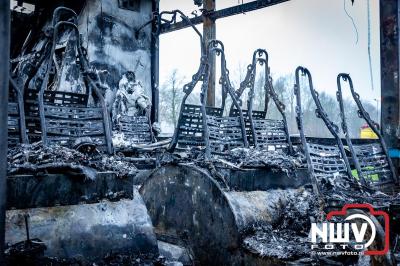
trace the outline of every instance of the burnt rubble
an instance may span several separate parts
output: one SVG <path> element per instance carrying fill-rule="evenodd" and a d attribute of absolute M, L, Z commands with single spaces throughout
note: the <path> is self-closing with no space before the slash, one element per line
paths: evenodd
<path fill-rule="evenodd" d="M 31 240 L 18 243 L 8 248 L 5 253 L 6 257 L 6 265 L 43 266 L 119 266 L 131 266 L 135 265 L 158 266 L 170 265 L 171 261 L 167 261 L 166 258 L 160 255 L 157 256 L 144 254 L 131 254 L 111 253 L 100 259 L 93 259 L 81 257 L 79 258 L 70 258 L 70 259 L 45 256 L 43 252 L 46 248 L 42 241 L 36 239 Z"/>
<path fill-rule="evenodd" d="M 253 253 L 266 257 L 286 260 L 288 261 L 309 256 L 310 248 L 308 236 L 311 225 L 311 223 L 322 219 L 323 213 L 320 206 L 318 198 L 308 189 L 302 188 L 298 190 L 288 190 L 285 199 L 284 205 L 279 213 L 279 217 L 276 222 L 271 224 L 255 225 L 249 228 L 244 232 L 243 243 L 243 247 Z"/>
<path fill-rule="evenodd" d="M 288 190 L 284 205 L 276 222 L 270 224 L 254 225 L 243 232 L 243 238 L 242 247 L 252 253 L 267 259 L 273 263 L 284 263 L 288 265 L 351 265 L 355 264 L 360 265 L 369 265 L 370 260 L 364 261 L 357 256 L 352 256 L 318 255 L 318 253 L 312 252 L 310 245 L 309 234 L 312 222 L 323 222 L 325 214 L 320 201 L 313 193 L 312 189 L 302 188 L 297 190 Z M 349 251 L 356 251 L 349 248 Z"/>
<path fill-rule="evenodd" d="M 242 148 L 236 148 L 231 151 L 231 160 L 236 163 L 238 167 L 248 168 L 255 167 L 268 167 L 274 169 L 278 169 L 282 170 L 288 174 L 293 173 L 296 168 L 305 167 L 304 158 L 299 154 L 296 156 L 289 155 L 283 151 L 279 150 L 274 151 L 249 148 L 250 149 Z"/>
<path fill-rule="evenodd" d="M 251 148 L 236 148 L 229 151 L 223 156 L 215 156 L 205 161 L 205 153 L 201 150 L 192 148 L 192 149 L 186 151 L 176 152 L 172 154 L 176 160 L 176 162 L 193 162 L 201 166 L 206 161 L 211 162 L 219 166 L 223 166 L 234 169 L 259 168 L 269 168 L 273 170 L 281 170 L 288 174 L 293 173 L 297 167 L 298 168 L 306 167 L 305 158 L 300 154 L 290 155 L 280 150 L 275 151 Z"/>
<path fill-rule="evenodd" d="M 136 168 L 134 163 L 124 160 L 124 158 L 116 155 L 110 156 L 95 152 L 89 154 L 65 147 L 57 145 L 44 145 L 41 143 L 36 143 L 29 145 L 21 145 L 9 150 L 8 157 L 8 175 L 25 174 L 30 174 L 34 175 L 42 172 L 53 172 L 62 171 L 74 175 L 83 175 L 86 179 L 95 180 L 97 172 L 114 172 L 117 176 L 122 178 L 127 176 L 136 174 Z"/>

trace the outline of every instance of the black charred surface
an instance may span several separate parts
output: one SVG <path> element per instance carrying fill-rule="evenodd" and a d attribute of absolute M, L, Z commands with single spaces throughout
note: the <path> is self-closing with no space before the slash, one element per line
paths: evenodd
<path fill-rule="evenodd" d="M 194 253 L 196 261 L 203 265 L 230 265 L 234 264 L 279 263 L 282 258 L 273 256 L 266 258 L 242 248 L 242 240 L 248 235 L 250 228 L 273 221 L 282 221 L 283 216 L 279 208 L 285 208 L 285 189 L 289 189 L 287 193 L 293 193 L 293 189 L 309 183 L 308 177 L 297 173 L 296 177 L 282 170 L 272 169 L 268 167 L 257 169 L 233 169 L 223 168 L 218 166 L 214 168 L 205 166 L 183 165 L 166 165 L 154 171 L 143 185 L 140 192 L 148 209 L 158 238 L 173 243 L 189 246 Z M 297 214 L 293 212 L 289 223 L 293 223 Z M 312 203 L 306 198 L 302 207 Z M 305 206 L 302 210 L 305 217 L 308 213 Z M 293 242 L 291 248 L 295 249 Z"/>
<path fill-rule="evenodd" d="M 243 191 L 263 190 L 280 188 L 283 189 L 294 188 L 298 188 L 305 185 L 311 183 L 306 169 L 297 169 L 295 177 L 287 175 L 287 174 L 280 170 L 275 170 L 275 171 L 270 168 L 262 168 L 260 169 L 232 170 L 229 170 L 226 176 L 228 185 L 231 189 Z"/>
<path fill-rule="evenodd" d="M 195 259 L 203 265 L 221 265 L 232 259 L 234 255 L 238 255 L 239 241 L 239 234 L 235 224 L 233 215 L 231 211 L 228 203 L 222 194 L 222 190 L 216 182 L 209 178 L 209 176 L 205 171 L 193 166 L 167 166 L 159 169 L 145 183 L 140 191 L 151 217 L 157 235 L 163 239 L 180 243 L 186 243 L 193 251 L 195 255 Z"/>
<path fill-rule="evenodd" d="M 380 0 L 380 14 L 381 32 L 380 36 L 381 42 L 381 94 L 382 99 L 381 106 L 381 118 L 382 132 L 384 133 L 385 141 L 389 148 L 398 148 L 399 142 L 398 137 L 399 117 L 399 36 L 398 28 L 399 22 L 399 1 L 385 0 Z"/>
<path fill-rule="evenodd" d="M 67 258 L 58 258 L 45 256 L 44 251 L 47 247 L 38 239 L 34 239 L 31 241 L 24 241 L 11 246 L 6 251 L 6 266 L 13 266 L 19 265 L 30 266 L 71 266 L 94 265 L 104 266 L 107 265 L 152 265 L 156 266 L 167 265 L 164 257 L 154 254 L 128 254 L 112 252 L 101 258 L 93 260 L 83 257 L 65 259 Z"/>
<path fill-rule="evenodd" d="M 42 173 L 67 173 L 71 175 L 83 174 L 88 179 L 95 179 L 98 172 L 115 172 L 118 177 L 125 177 L 136 173 L 136 167 L 132 162 L 126 161 L 123 157 L 117 156 L 109 156 L 99 153 L 95 147 L 91 146 L 82 146 L 80 151 L 56 145 L 42 145 L 40 142 L 35 144 L 18 146 L 8 151 L 8 175 L 27 174 L 31 174 L 36 175 Z"/>
<path fill-rule="evenodd" d="M 24 175 L 8 176 L 7 181 L 8 190 L 7 197 L 7 209 L 20 209 L 40 207 L 49 207 L 63 205 L 71 205 L 83 203 L 93 203 L 105 199 L 116 201 L 122 198 L 132 199 L 133 195 L 133 189 L 134 177 L 117 178 L 115 173 L 110 172 L 106 173 L 99 173 L 95 180 L 88 180 L 81 176 L 73 176 L 66 174 L 49 174 L 33 176 L 31 175 Z"/>

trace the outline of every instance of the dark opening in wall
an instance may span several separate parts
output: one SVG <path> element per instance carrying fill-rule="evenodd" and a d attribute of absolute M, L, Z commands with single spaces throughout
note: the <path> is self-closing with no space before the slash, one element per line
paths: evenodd
<path fill-rule="evenodd" d="M 140 11 L 140 0 L 118 0 L 119 4 L 119 8 L 125 9 L 138 12 Z"/>

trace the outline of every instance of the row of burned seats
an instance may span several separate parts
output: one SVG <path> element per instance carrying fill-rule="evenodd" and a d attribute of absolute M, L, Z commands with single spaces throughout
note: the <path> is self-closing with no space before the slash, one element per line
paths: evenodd
<path fill-rule="evenodd" d="M 227 68 L 224 47 L 221 41 L 214 40 L 209 42 L 206 51 L 203 55 L 197 73 L 193 76 L 192 81 L 184 86 L 185 95 L 182 101 L 177 125 L 170 146 L 170 150 L 204 149 L 207 157 L 216 156 L 226 156 L 233 148 L 254 146 L 261 149 L 272 150 L 281 150 L 290 154 L 293 150 L 288 130 L 283 104 L 279 100 L 273 88 L 269 72 L 267 51 L 259 49 L 253 53 L 252 63 L 248 65 L 245 79 L 241 82 L 240 86 L 236 91 L 232 86 Z M 211 72 L 209 61 L 210 56 L 218 56 L 219 60 L 221 76 L 219 80 L 222 98 L 220 107 L 207 106 L 206 101 Z M 255 94 L 255 81 L 257 73 L 264 73 L 265 77 L 263 87 L 264 94 L 258 97 L 264 97 L 264 110 L 253 110 Z M 278 120 L 267 118 L 267 110 L 270 97 L 279 111 L 282 118 Z M 200 98 L 198 104 L 188 103 L 188 98 L 198 84 L 201 89 Z M 243 107 L 242 100 L 247 89 L 247 104 Z M 229 110 L 225 110 L 228 96 L 232 102 Z"/>
<path fill-rule="evenodd" d="M 315 190 L 321 193 L 321 184 L 337 180 L 347 181 L 346 184 L 350 190 L 352 188 L 364 190 L 379 188 L 388 188 L 392 190 L 399 185 L 398 177 L 381 132 L 378 128 L 378 124 L 373 121 L 362 105 L 359 94 L 355 92 L 352 80 L 349 74 L 340 73 L 337 77 L 337 90 L 336 94 L 340 112 L 340 128 L 329 118 L 320 101 L 318 92 L 314 88 L 311 74 L 307 68 L 302 67 L 298 67 L 295 74 L 296 78 L 294 93 L 296 97 L 296 120 L 300 135 L 302 150 L 306 158 L 308 167 L 314 186 Z M 303 87 L 308 87 L 316 107 L 315 114 L 317 119 L 321 119 L 335 141 L 335 145 L 321 144 L 316 138 L 308 138 L 305 133 L 305 125 L 303 119 L 303 111 L 301 91 Z M 372 139 L 367 142 L 357 143 L 351 138 L 348 125 L 347 114 L 343 101 L 342 82 L 347 82 L 352 97 L 356 105 L 359 118 L 365 121 L 376 135 L 377 139 Z M 344 140 L 340 137 L 344 134 Z"/>
<path fill-rule="evenodd" d="M 56 144 L 72 148 L 79 140 L 86 139 L 100 151 L 113 154 L 111 118 L 95 75 L 91 70 L 84 50 L 81 44 L 79 32 L 77 25 L 77 15 L 73 10 L 63 7 L 57 7 L 53 14 L 51 35 L 45 39 L 44 44 L 40 46 L 40 51 L 31 52 L 39 59 L 30 65 L 30 71 L 20 71 L 30 73 L 25 82 L 18 82 L 21 78 L 11 76 L 9 90 L 8 119 L 8 146 L 12 147 L 19 143 L 30 143 L 41 141 L 45 144 Z M 64 38 L 66 33 L 76 55 L 71 63 L 75 65 L 79 73 L 79 79 L 85 87 L 85 93 L 78 93 L 62 91 L 56 86 L 60 73 L 56 58 L 60 57 L 56 54 L 57 44 Z M 120 129 L 132 143 L 151 143 L 154 139 L 148 112 L 140 117 L 128 117 L 120 120 Z M 28 86 L 30 81 L 36 80 L 34 88 Z M 41 73 L 45 73 L 42 78 Z"/>
<path fill-rule="evenodd" d="M 192 81 L 184 86 L 185 95 L 182 101 L 178 123 L 170 146 L 170 150 L 204 149 L 208 158 L 215 156 L 219 157 L 228 155 L 232 149 L 239 147 L 252 147 L 266 151 L 279 150 L 289 155 L 294 154 L 293 146 L 289 135 L 284 106 L 275 93 L 270 75 L 268 64 L 268 55 L 266 51 L 259 49 L 254 52 L 252 62 L 248 67 L 246 76 L 236 91 L 232 88 L 226 63 L 223 43 L 214 40 L 208 44 L 207 51 L 203 56 L 200 66 Z M 301 139 L 300 151 L 306 158 L 309 171 L 316 184 L 323 178 L 337 177 L 341 176 L 354 183 L 366 186 L 372 183 L 379 185 L 398 183 L 397 176 L 381 133 L 364 108 L 348 74 L 340 74 L 337 79 L 338 83 L 337 97 L 341 113 L 341 129 L 330 120 L 319 101 L 318 92 L 314 89 L 310 72 L 306 68 L 300 67 L 296 70 L 296 83 L 294 89 L 296 100 L 297 123 Z M 335 141 L 335 145 L 324 145 L 312 138 L 306 137 L 304 124 L 300 90 L 301 86 L 300 82 L 302 76 L 308 77 L 310 91 L 316 107 L 316 118 L 321 118 Z M 349 135 L 341 88 L 341 80 L 348 81 L 351 94 L 358 109 L 359 117 L 364 120 L 376 134 L 378 138 L 363 144 L 355 144 Z M 221 77 L 219 81 L 222 93 L 221 107 L 206 106 L 208 84 L 211 73 L 207 59 L 214 55 L 219 56 L 221 69 Z M 261 95 L 255 96 L 255 84 L 257 69 L 260 65 L 265 76 L 264 91 L 264 110 L 253 110 L 254 98 Z M 271 99 L 281 115 L 281 119 L 267 119 L 267 110 L 269 99 Z M 187 103 L 189 97 L 198 83 L 202 83 L 199 104 L 194 104 Z M 243 93 L 248 89 L 247 104 L 242 108 Z M 232 103 L 229 109 L 225 110 L 226 100 L 229 95 Z M 340 136 L 341 131 L 345 138 L 345 146 Z"/>
<path fill-rule="evenodd" d="M 247 69 L 247 74 L 236 91 L 233 87 L 229 77 L 223 44 L 218 40 L 209 42 L 202 55 L 200 66 L 192 81 L 183 87 L 184 93 L 177 126 L 168 150 L 195 148 L 205 150 L 206 157 L 228 155 L 231 150 L 238 147 L 252 147 L 265 150 L 281 150 L 289 154 L 294 153 L 288 130 L 284 108 L 273 88 L 268 63 L 268 53 L 260 48 L 254 52 L 252 60 Z M 74 23 L 62 21 L 54 25 L 53 39 L 48 58 L 44 63 L 48 70 L 38 90 L 20 89 L 15 81 L 10 80 L 9 123 L 9 145 L 13 146 L 19 142 L 24 142 L 41 140 L 46 144 L 55 143 L 71 147 L 78 138 L 90 137 L 99 149 L 109 153 L 113 153 L 111 122 L 104 99 L 96 83 L 88 73 L 89 66 L 81 48 L 78 29 Z M 353 176 L 347 155 L 351 156 L 359 180 L 365 184 L 367 176 L 378 175 L 380 180 L 391 180 L 396 179 L 393 165 L 388 155 L 387 148 L 379 131 L 364 109 L 348 75 L 342 74 L 338 76 L 338 101 L 342 103 L 340 80 L 349 81 L 352 95 L 359 109 L 359 114 L 370 126 L 379 137 L 375 143 L 364 145 L 353 145 L 348 133 L 343 104 L 340 104 L 343 131 L 346 137 L 347 152 L 338 133 L 338 127 L 329 120 L 319 101 L 317 92 L 313 89 L 311 75 L 306 68 L 299 68 L 296 72 L 296 82 L 295 91 L 297 102 L 297 121 L 302 143 L 303 151 L 306 156 L 310 171 L 316 177 L 343 173 L 348 176 Z M 58 30 L 62 27 L 69 27 L 76 36 L 77 63 L 81 68 L 82 77 L 88 88 L 85 94 L 48 90 L 48 84 L 54 69 L 53 57 L 58 36 Z M 300 93 L 300 74 L 308 76 L 310 90 L 317 107 L 317 117 L 322 118 L 338 145 L 330 146 L 313 143 L 305 137 Z M 126 133 L 127 137 L 140 143 L 151 143 L 154 139 L 148 115 L 123 120 L 121 128 Z M 211 107 L 206 105 L 207 94 L 211 73 L 209 58 L 215 55 L 219 58 L 221 76 L 219 82 L 222 98 L 221 107 Z M 253 110 L 255 95 L 255 86 L 256 74 L 264 72 L 264 110 Z M 268 103 L 271 98 L 281 116 L 280 120 L 267 119 Z M 188 104 L 188 98 L 198 83 L 202 86 L 198 104 Z M 246 89 L 248 91 L 246 105 L 242 103 Z M 231 108 L 226 108 L 228 95 L 231 101 Z"/>
<path fill-rule="evenodd" d="M 104 99 L 100 98 L 101 104 L 89 104 L 89 95 L 69 92 L 55 91 L 44 91 L 42 97 L 39 96 L 40 92 L 33 90 L 28 90 L 24 93 L 20 91 L 17 87 L 11 86 L 8 108 L 8 143 L 9 147 L 13 147 L 20 143 L 33 143 L 41 140 L 47 144 L 56 144 L 68 147 L 72 147 L 76 144 L 78 139 L 90 139 L 91 143 L 96 146 L 98 150 L 102 152 L 113 153 L 111 124 L 109 114 L 104 103 Z M 124 137 L 135 143 L 152 143 L 154 138 L 152 132 L 150 120 L 148 115 L 120 119 L 120 131 L 124 132 Z"/>

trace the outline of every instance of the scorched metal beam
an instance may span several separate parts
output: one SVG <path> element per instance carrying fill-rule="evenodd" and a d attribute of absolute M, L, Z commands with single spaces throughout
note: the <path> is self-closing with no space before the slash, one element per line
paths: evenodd
<path fill-rule="evenodd" d="M 200 16 L 195 17 L 190 19 L 191 23 L 195 25 L 198 24 L 203 23 L 203 17 L 205 16 L 210 19 L 214 21 L 218 19 L 252 11 L 271 6 L 289 1 L 290 0 L 260 0 L 258 1 L 254 1 L 247 3 L 227 8 L 215 11 L 206 11 Z M 190 26 L 186 21 L 181 21 L 173 24 L 166 23 L 161 25 L 161 29 L 160 33 L 166 33 L 182 29 Z"/>
<path fill-rule="evenodd" d="M 380 10 L 381 52 L 381 122 L 382 130 L 387 146 L 392 152 L 397 150 L 399 146 L 398 133 L 400 118 L 399 114 L 400 110 L 399 101 L 400 94 L 399 77 L 399 31 L 399 22 L 400 0 L 380 0 Z"/>
<path fill-rule="evenodd" d="M 209 60 L 210 70 L 210 74 L 208 83 L 207 100 L 207 106 L 215 106 L 215 88 L 216 66 L 216 58 L 214 53 L 211 53 Z M 215 20 L 207 16 L 203 16 L 203 35 L 206 48 L 209 41 L 216 39 L 216 29 Z M 206 10 L 211 11 L 215 10 L 215 0 L 205 0 L 203 6 Z"/>
<path fill-rule="evenodd" d="M 6 194 L 6 177 L 7 165 L 8 125 L 8 102 L 9 68 L 10 35 L 10 0 L 0 0 L 0 56 L 1 60 L 0 69 L 0 142 L 0 265 L 4 265 L 4 251 L 5 229 Z"/>

